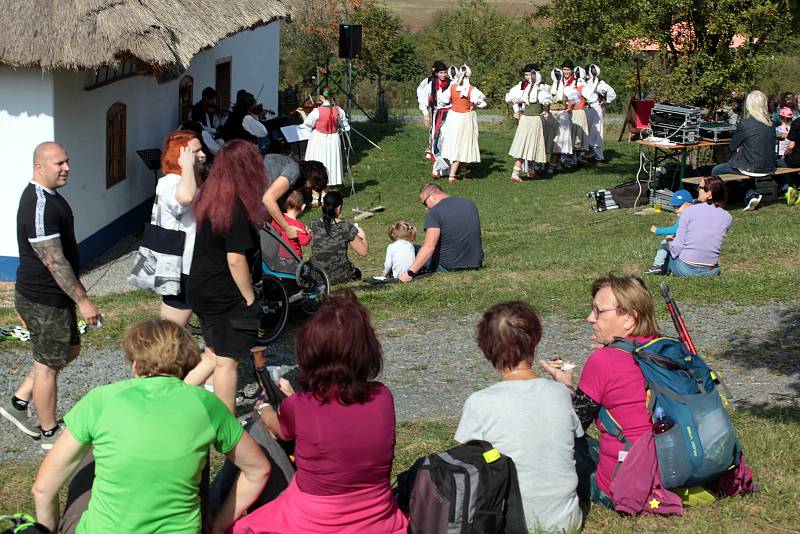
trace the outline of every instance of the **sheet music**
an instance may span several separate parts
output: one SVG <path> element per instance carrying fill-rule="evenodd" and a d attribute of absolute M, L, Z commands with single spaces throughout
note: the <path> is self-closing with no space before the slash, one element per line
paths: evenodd
<path fill-rule="evenodd" d="M 290 125 L 281 127 L 280 129 L 285 138 L 288 143 L 293 143 L 303 141 L 310 139 L 311 134 L 311 130 L 307 128 L 301 127 L 301 125 Z"/>

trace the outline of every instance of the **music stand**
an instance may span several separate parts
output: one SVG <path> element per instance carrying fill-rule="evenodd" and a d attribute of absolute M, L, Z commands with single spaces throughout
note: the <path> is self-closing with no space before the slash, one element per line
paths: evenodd
<path fill-rule="evenodd" d="M 159 148 L 151 148 L 138 150 L 136 152 L 148 169 L 154 172 L 154 179 L 157 183 L 158 177 L 158 172 L 160 169 L 161 162 L 160 161 L 162 153 Z"/>

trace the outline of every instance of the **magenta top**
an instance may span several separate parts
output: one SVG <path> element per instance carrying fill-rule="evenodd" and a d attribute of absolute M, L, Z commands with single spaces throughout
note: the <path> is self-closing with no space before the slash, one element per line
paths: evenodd
<path fill-rule="evenodd" d="M 672 258 L 679 258 L 685 262 L 714 266 L 718 265 L 723 242 L 732 222 L 732 217 L 726 210 L 706 203 L 698 203 L 685 209 L 681 215 L 678 224 L 678 229 L 674 239 L 669 245 Z"/>
<path fill-rule="evenodd" d="M 285 437 L 295 440 L 296 471 L 295 478 L 298 488 L 303 492 L 318 495 L 337 495 L 380 485 L 389 485 L 395 442 L 395 414 L 393 398 L 389 388 L 379 383 L 371 400 L 363 404 L 342 405 L 337 400 L 324 404 L 315 399 L 311 393 L 297 393 L 284 400 L 280 407 L 279 419 L 281 431 Z"/>
<path fill-rule="evenodd" d="M 580 376 L 578 387 L 595 402 L 602 405 L 618 423 L 629 441 L 634 442 L 652 427 L 650 416 L 646 409 L 645 379 L 640 369 L 629 353 L 620 349 L 604 347 L 594 351 L 589 357 Z M 600 455 L 595 479 L 598 487 L 608 495 L 612 497 L 610 489 L 611 477 L 618 461 L 618 454 L 623 448 L 623 444 L 607 432 L 597 420 L 596 424 L 600 432 Z M 653 338 L 630 338 L 643 344 Z"/>

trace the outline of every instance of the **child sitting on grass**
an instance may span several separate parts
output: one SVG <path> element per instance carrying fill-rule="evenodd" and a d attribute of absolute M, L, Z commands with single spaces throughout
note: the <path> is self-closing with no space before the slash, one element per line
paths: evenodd
<path fill-rule="evenodd" d="M 656 235 L 666 237 L 661 242 L 653 263 L 644 273 L 647 274 L 666 275 L 667 256 L 669 253 L 668 239 L 675 235 L 677 231 L 680 215 L 684 209 L 692 204 L 694 200 L 691 195 L 687 190 L 682 189 L 674 192 L 668 204 L 674 207 L 677 215 L 675 222 L 672 226 L 659 228 L 654 225 L 649 230 Z"/>
<path fill-rule="evenodd" d="M 413 243 L 416 238 L 416 228 L 407 221 L 401 220 L 390 225 L 388 231 L 389 236 L 392 241 L 387 247 L 384 265 L 384 275 L 388 278 L 398 278 L 400 274 L 408 271 L 415 259 L 416 252 Z"/>
<path fill-rule="evenodd" d="M 305 226 L 296 219 L 305 211 L 304 197 L 302 192 L 298 191 L 290 191 L 285 200 L 283 212 L 288 225 L 298 228 L 297 238 L 293 239 L 289 239 L 286 233 L 274 219 L 271 224 L 276 231 L 280 234 L 284 241 L 290 245 L 302 259 L 302 247 L 308 246 L 311 242 L 312 238 L 311 234 Z"/>

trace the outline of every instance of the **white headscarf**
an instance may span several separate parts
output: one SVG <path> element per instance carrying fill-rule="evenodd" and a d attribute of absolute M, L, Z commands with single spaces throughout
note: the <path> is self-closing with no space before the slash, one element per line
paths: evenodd
<path fill-rule="evenodd" d="M 457 78 L 458 74 L 458 69 L 455 65 L 451 65 L 448 69 L 448 76 L 451 81 L 453 81 Z"/>
<path fill-rule="evenodd" d="M 553 82 L 550 89 L 550 93 L 554 98 L 552 99 L 559 102 L 563 101 L 564 93 L 564 84 L 563 73 L 560 68 L 555 68 L 551 70 L 551 78 Z"/>
<path fill-rule="evenodd" d="M 586 75 L 586 84 L 591 87 L 596 89 L 597 86 L 600 80 L 600 68 L 595 64 L 589 64 Z M 594 76 L 592 73 L 593 69 L 595 72 Z"/>
<path fill-rule="evenodd" d="M 458 90 L 460 95 L 463 97 L 467 97 L 469 93 L 470 81 L 471 73 L 471 69 L 468 65 L 464 64 L 461 68 L 457 80 Z"/>

